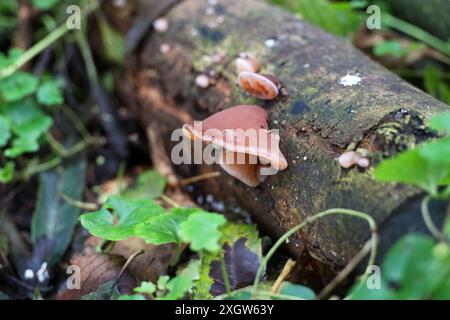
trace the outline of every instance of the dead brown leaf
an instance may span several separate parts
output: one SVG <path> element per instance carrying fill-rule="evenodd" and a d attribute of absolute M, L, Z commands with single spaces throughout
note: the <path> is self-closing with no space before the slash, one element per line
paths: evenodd
<path fill-rule="evenodd" d="M 84 296 L 94 291 L 103 284 L 109 281 L 116 280 L 118 277 L 122 268 L 126 261 L 122 256 L 114 254 L 104 253 L 95 253 L 93 254 L 74 256 L 71 260 L 71 265 L 79 266 L 81 280 L 79 289 L 71 289 L 67 288 L 57 296 L 57 300 L 79 300 Z M 129 271 L 125 270 L 120 278 L 118 285 L 119 292 L 122 294 L 130 293 L 136 285 L 136 281 L 133 275 Z"/>

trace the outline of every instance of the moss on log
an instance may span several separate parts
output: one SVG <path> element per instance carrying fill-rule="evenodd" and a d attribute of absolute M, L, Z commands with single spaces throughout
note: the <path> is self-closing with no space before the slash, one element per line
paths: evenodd
<path fill-rule="evenodd" d="M 384 184 L 374 181 L 371 176 L 371 169 L 342 169 L 335 159 L 350 146 L 369 149 L 372 167 L 383 158 L 410 147 L 431 136 L 424 125 L 425 118 L 450 108 L 405 82 L 342 40 L 310 25 L 283 10 L 255 0 L 242 1 L 234 0 L 220 1 L 212 7 L 207 0 L 190 0 L 177 5 L 167 16 L 171 27 L 167 33 L 149 33 L 140 50 L 129 62 L 122 90 L 129 106 L 138 116 L 144 127 L 156 123 L 167 139 L 166 144 L 168 151 L 175 144 L 169 140 L 172 130 L 193 119 L 200 120 L 215 112 L 237 104 L 255 104 L 264 107 L 270 115 L 270 127 L 280 129 L 281 137 L 281 148 L 289 163 L 288 169 L 268 178 L 261 186 L 252 189 L 224 173 L 220 178 L 207 180 L 202 183 L 204 190 L 223 200 L 228 209 L 238 207 L 247 210 L 259 225 L 273 236 L 278 236 L 317 212 L 330 208 L 341 207 L 364 211 L 372 215 L 380 226 L 382 250 L 405 232 L 425 229 L 416 206 L 421 194 L 418 189 L 398 184 Z M 313 256 L 336 269 L 343 267 L 356 253 L 370 236 L 366 222 L 351 217 L 332 216 L 312 225 L 291 239 L 287 246 L 290 253 L 299 256 L 305 248 Z M 278 75 L 289 94 L 268 102 L 262 102 L 248 96 L 236 86 L 235 58 L 241 51 L 249 51 L 257 55 L 264 72 Z M 184 165 L 177 168 L 178 172 L 186 176 L 220 169 L 203 165 Z M 195 86 L 195 77 L 200 74 L 209 74 L 214 83 L 206 89 Z M 344 86 L 341 81 L 347 74 L 356 75 L 361 79 L 357 84 Z M 219 63 L 213 58 L 217 53 L 225 55 Z"/>

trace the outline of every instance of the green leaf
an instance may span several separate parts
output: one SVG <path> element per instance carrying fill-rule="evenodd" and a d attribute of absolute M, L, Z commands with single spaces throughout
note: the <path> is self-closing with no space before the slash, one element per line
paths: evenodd
<path fill-rule="evenodd" d="M 189 216 L 180 226 L 180 234 L 182 241 L 190 243 L 191 250 L 196 251 L 206 250 L 210 252 L 215 252 L 220 249 L 219 240 L 221 236 L 221 233 L 218 228 L 227 222 L 223 216 L 219 214 L 203 212 L 197 212 Z"/>
<path fill-rule="evenodd" d="M 355 32 L 362 23 L 362 17 L 354 10 L 350 2 L 338 2 L 336 3 L 325 0 L 317 0 L 313 1 L 309 0 L 271 0 L 271 2 L 281 5 L 297 13 L 306 20 L 322 28 L 331 33 L 343 36 L 347 36 Z"/>
<path fill-rule="evenodd" d="M 435 116 L 429 121 L 429 127 L 437 131 L 441 131 L 450 134 L 450 112 L 445 112 L 447 113 L 442 113 Z"/>
<path fill-rule="evenodd" d="M 166 287 L 169 292 L 165 295 L 158 299 L 165 300 L 176 300 L 182 298 L 193 289 L 194 283 L 199 278 L 199 274 L 200 260 L 191 260 L 186 268 L 183 269 L 177 276 L 173 278 L 168 281 Z"/>
<path fill-rule="evenodd" d="M 310 300 L 314 299 L 315 295 L 314 291 L 313 291 L 309 288 L 305 286 L 293 284 L 288 282 L 283 282 L 280 288 L 279 293 L 283 295 L 290 296 L 303 299 Z"/>
<path fill-rule="evenodd" d="M 160 197 L 163 193 L 166 185 L 166 181 L 164 177 L 158 171 L 154 170 L 148 170 L 143 172 L 139 175 L 135 184 L 120 194 L 125 198 L 134 199 L 154 199 Z"/>
<path fill-rule="evenodd" d="M 124 60 L 125 48 L 125 42 L 124 37 L 113 29 L 102 15 L 99 15 L 98 18 L 102 42 L 103 42 L 104 52 L 107 59 L 118 64 L 122 64 Z"/>
<path fill-rule="evenodd" d="M 425 68 L 423 75 L 423 85 L 426 92 L 440 100 L 450 105 L 450 87 L 447 83 L 443 77 L 442 73 L 436 66 L 430 65 Z"/>
<path fill-rule="evenodd" d="M 12 142 L 12 147 L 5 150 L 5 155 L 14 158 L 24 153 L 37 151 L 39 147 L 38 139 L 51 127 L 53 120 L 41 111 L 34 100 L 30 98 L 23 100 L 23 101 L 0 105 L 0 113 L 9 124 L 10 129 L 15 135 Z"/>
<path fill-rule="evenodd" d="M 7 67 L 16 61 L 23 53 L 23 52 L 21 49 L 17 48 L 12 48 L 8 50 L 8 55 L 4 55 L 4 54 L 0 52 L 0 69 Z"/>
<path fill-rule="evenodd" d="M 11 136 L 10 127 L 10 126 L 6 118 L 1 115 L 0 116 L 0 147 L 2 147 L 6 145 Z"/>
<path fill-rule="evenodd" d="M 204 212 L 200 209 L 196 208 L 174 208 L 168 213 L 153 217 L 144 223 L 136 227 L 136 236 L 143 238 L 148 243 L 158 245 L 166 243 L 175 243 L 179 244 L 181 242 L 179 233 L 180 231 L 180 224 L 188 218 L 192 214 L 198 212 Z"/>
<path fill-rule="evenodd" d="M 103 207 L 98 211 L 81 215 L 80 219 L 82 226 L 95 236 L 109 240 L 116 241 L 125 239 L 129 237 L 136 236 L 135 229 L 138 225 L 146 221 L 155 216 L 161 215 L 165 211 L 162 207 L 147 200 L 129 200 L 119 196 L 115 196 L 109 198 Z"/>
<path fill-rule="evenodd" d="M 57 3 L 58 5 L 59 0 L 32 0 L 32 5 L 37 8 L 43 10 L 47 10 L 52 9 Z"/>
<path fill-rule="evenodd" d="M 121 295 L 117 287 L 117 285 L 115 285 L 115 280 L 110 280 L 112 281 L 105 282 L 94 291 L 82 297 L 82 300 L 113 300 L 120 299 Z"/>
<path fill-rule="evenodd" d="M 445 164 L 434 163 L 429 161 L 421 155 L 421 151 L 417 148 L 399 154 L 397 157 L 385 160 L 376 167 L 374 172 L 374 176 L 377 180 L 384 181 L 389 181 L 407 183 L 419 186 L 430 194 L 436 194 L 438 185 L 444 183 L 449 178 L 450 170 L 449 166 Z"/>
<path fill-rule="evenodd" d="M 240 288 L 253 284 L 258 269 L 262 259 L 262 252 L 261 241 L 255 226 L 233 223 L 227 223 L 225 226 L 220 228 L 222 235 L 220 239 L 220 243 L 222 250 L 213 253 L 207 252 L 202 252 L 202 262 L 200 274 L 200 280 L 196 282 L 195 293 L 195 299 L 207 299 L 227 293 L 223 277 L 222 265 L 220 257 L 221 255 L 224 261 L 231 290 L 234 292 Z"/>
<path fill-rule="evenodd" d="M 135 301 L 136 300 L 140 301 L 141 300 L 146 300 L 144 296 L 140 294 L 135 294 L 131 295 L 121 295 L 117 300 Z"/>
<path fill-rule="evenodd" d="M 437 244 L 431 237 L 415 234 L 410 234 L 399 240 L 388 252 L 381 266 L 381 289 L 369 289 L 365 283 L 360 283 L 355 287 L 351 296 L 354 299 L 399 299 L 403 300 L 408 299 L 450 299 L 450 250 L 444 243 Z"/>
<path fill-rule="evenodd" d="M 33 243 L 37 243 L 40 239 L 44 238 L 52 244 L 48 253 L 50 266 L 59 261 L 69 245 L 80 213 L 80 209 L 68 203 L 62 198 L 62 194 L 75 200 L 82 201 L 82 195 L 86 165 L 86 161 L 82 155 L 70 162 L 66 164 L 62 169 L 58 168 L 43 172 L 39 176 L 39 188 L 36 206 L 32 216 L 31 234 Z"/>
<path fill-rule="evenodd" d="M 380 56 L 391 55 L 397 58 L 399 58 L 404 57 L 407 53 L 407 51 L 403 48 L 402 47 L 399 41 L 393 40 L 387 40 L 378 44 L 374 47 L 373 51 L 376 56 Z"/>
<path fill-rule="evenodd" d="M 142 281 L 144 282 L 141 282 L 140 286 L 135 288 L 134 291 L 138 293 L 143 293 L 151 295 L 156 292 L 156 286 L 152 282 L 148 282 Z"/>
<path fill-rule="evenodd" d="M 15 167 L 15 163 L 9 160 L 3 168 L 0 168 L 0 183 L 9 183 L 12 179 L 14 175 Z"/>
<path fill-rule="evenodd" d="M 38 84 L 36 77 L 29 73 L 19 71 L 0 81 L 0 96 L 7 102 L 12 102 L 20 100 L 25 97 L 35 92 Z"/>
<path fill-rule="evenodd" d="M 62 104 L 64 102 L 64 98 L 61 91 L 60 87 L 60 83 L 56 80 L 52 79 L 48 79 L 41 84 L 38 89 L 37 94 L 37 98 L 38 102 L 44 105 L 49 106 Z"/>

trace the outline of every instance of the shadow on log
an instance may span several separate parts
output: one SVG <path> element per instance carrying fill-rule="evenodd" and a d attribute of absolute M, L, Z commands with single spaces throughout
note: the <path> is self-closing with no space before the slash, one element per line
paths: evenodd
<path fill-rule="evenodd" d="M 340 207 L 364 211 L 373 216 L 379 226 L 381 255 L 399 236 L 409 232 L 426 230 L 417 207 L 422 195 L 419 189 L 402 185 L 379 183 L 372 179 L 371 170 L 381 159 L 413 146 L 431 136 L 423 122 L 432 115 L 449 109 L 449 107 L 410 85 L 370 59 L 343 40 L 322 31 L 278 8 L 257 0 L 240 1 L 236 0 L 220 1 L 211 6 L 207 0 L 189 0 L 177 5 L 167 15 L 171 28 L 165 33 L 156 33 L 149 31 L 139 50 L 129 59 L 121 92 L 130 109 L 136 114 L 144 128 L 156 120 L 161 134 L 167 138 L 165 142 L 168 153 L 176 143 L 170 140 L 172 131 L 184 123 L 203 119 L 216 112 L 237 104 L 255 104 L 264 107 L 270 115 L 270 128 L 280 129 L 282 151 L 289 163 L 288 169 L 270 177 L 258 188 L 251 188 L 224 173 L 220 178 L 203 181 L 201 186 L 205 192 L 223 200 L 227 209 L 238 207 L 247 211 L 265 232 L 276 237 L 316 213 L 326 209 Z M 337 270 L 343 267 L 360 249 L 370 235 L 366 221 L 344 216 L 331 216 L 316 222 L 291 239 L 285 247 L 291 254 L 298 257 L 307 250 L 309 254 Z M 236 84 L 235 58 L 243 51 L 250 51 L 257 56 L 265 73 L 276 74 L 287 89 L 288 95 L 269 102 L 259 101 L 246 95 Z M 369 150 L 371 166 L 367 169 L 356 168 L 342 169 L 335 159 L 350 146 Z M 221 169 L 204 165 L 182 165 L 177 167 L 178 173 L 187 176 Z M 196 87 L 195 80 L 199 74 L 208 75 L 212 84 L 207 88 Z M 351 85 L 344 85 L 343 78 L 347 75 L 356 75 L 360 81 Z M 443 204 L 435 204 L 435 209 L 443 212 Z M 435 215 L 436 223 L 443 219 Z"/>

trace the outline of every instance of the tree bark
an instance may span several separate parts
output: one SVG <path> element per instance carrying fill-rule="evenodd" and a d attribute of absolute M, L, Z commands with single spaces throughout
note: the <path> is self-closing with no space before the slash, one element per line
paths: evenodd
<path fill-rule="evenodd" d="M 368 212 L 380 227 L 380 247 L 382 252 L 403 233 L 425 229 L 418 208 L 421 193 L 418 189 L 404 185 L 380 183 L 372 179 L 371 170 L 382 158 L 393 155 L 431 136 L 422 122 L 432 115 L 450 108 L 405 82 L 373 61 L 343 40 L 322 31 L 278 8 L 256 0 L 241 1 L 235 0 L 221 1 L 211 6 L 207 0 L 188 0 L 178 5 L 167 14 L 170 26 L 167 33 L 148 32 L 139 51 L 129 59 L 121 92 L 130 110 L 136 114 L 144 127 L 157 123 L 158 129 L 164 137 L 168 153 L 177 142 L 170 142 L 171 132 L 186 123 L 202 119 L 220 110 L 239 104 L 255 104 L 264 107 L 270 115 L 270 128 L 280 129 L 281 139 L 280 147 L 289 164 L 288 169 L 270 177 L 258 187 L 251 188 L 224 173 L 219 178 L 206 180 L 200 184 L 205 192 L 223 201 L 227 210 L 242 209 L 249 213 L 262 229 L 276 237 L 318 212 L 329 208 L 342 207 Z M 298 257 L 306 249 L 309 254 L 337 270 L 343 267 L 360 249 L 370 235 L 367 223 L 356 218 L 341 216 L 331 216 L 316 222 L 293 237 L 286 246 L 290 253 Z M 288 93 L 272 101 L 259 101 L 246 95 L 236 84 L 235 59 L 241 51 L 250 51 L 257 56 L 263 68 L 262 73 L 271 73 L 280 78 Z M 342 169 L 335 160 L 350 145 L 369 150 L 371 167 L 365 170 L 360 168 Z M 216 166 L 198 165 L 182 165 L 177 167 L 177 172 L 186 176 L 219 170 Z M 195 78 L 200 74 L 209 75 L 213 84 L 206 89 L 195 86 Z M 357 84 L 345 86 L 340 82 L 346 74 L 357 75 L 361 80 Z M 224 55 L 224 60 L 217 62 L 218 53 Z"/>

